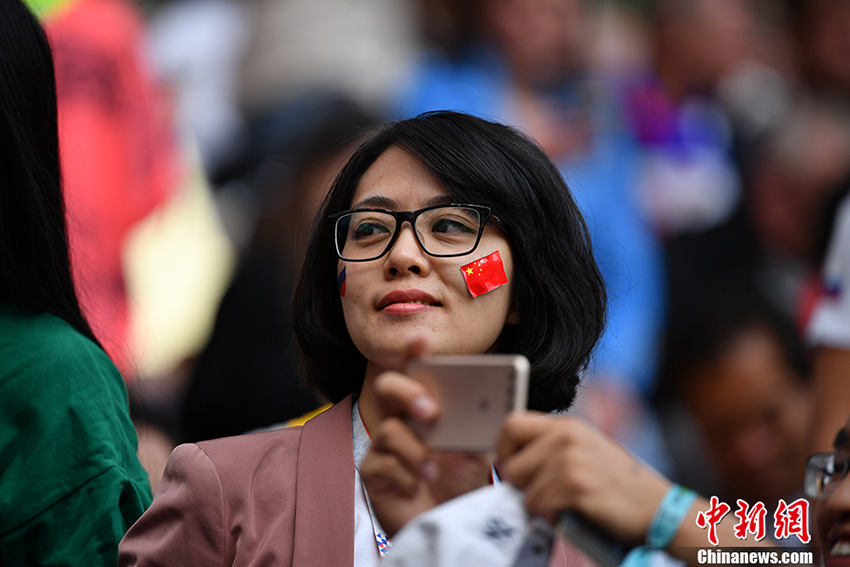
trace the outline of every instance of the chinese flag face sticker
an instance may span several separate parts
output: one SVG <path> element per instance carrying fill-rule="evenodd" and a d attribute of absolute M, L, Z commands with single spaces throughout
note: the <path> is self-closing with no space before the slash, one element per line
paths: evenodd
<path fill-rule="evenodd" d="M 508 281 L 499 251 L 495 252 L 461 267 L 462 273 L 472 297 L 474 298 L 493 290 L 509 282 Z"/>

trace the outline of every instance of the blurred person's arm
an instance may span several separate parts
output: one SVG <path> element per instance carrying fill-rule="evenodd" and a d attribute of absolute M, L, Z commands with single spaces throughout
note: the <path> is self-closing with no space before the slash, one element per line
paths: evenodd
<path fill-rule="evenodd" d="M 630 546 L 643 545 L 658 509 L 673 483 L 646 465 L 624 448 L 581 419 L 528 412 L 510 416 L 504 426 L 498 446 L 499 470 L 504 479 L 525 492 L 525 505 L 529 511 L 554 523 L 561 511 L 574 510 L 614 540 Z M 698 495 L 689 506 L 665 551 L 689 564 L 698 565 L 696 550 L 712 547 L 707 538 L 707 530 L 698 526 L 695 520 L 700 511 L 709 511 L 711 503 Z M 730 510 L 717 525 L 717 539 L 723 547 L 773 547 L 768 541 L 740 540 L 735 535 L 736 515 Z"/>

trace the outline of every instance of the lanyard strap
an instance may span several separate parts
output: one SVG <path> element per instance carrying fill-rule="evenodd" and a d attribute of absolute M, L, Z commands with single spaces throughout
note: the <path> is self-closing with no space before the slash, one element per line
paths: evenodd
<path fill-rule="evenodd" d="M 392 546 L 391 540 L 387 536 L 377 519 L 364 483 L 359 473 L 359 467 L 371 444 L 371 437 L 359 412 L 359 401 L 355 401 L 352 407 L 352 427 L 353 447 L 355 464 L 358 474 L 370 517 L 377 547 L 381 558 L 385 557 Z M 491 463 L 491 482 L 495 485 L 501 483 L 495 467 Z"/>
<path fill-rule="evenodd" d="M 359 400 L 352 405 L 352 431 L 355 466 L 358 472 L 358 476 L 366 502 L 378 551 L 381 558 L 385 557 L 392 546 L 390 539 L 386 535 L 386 533 L 378 521 L 375 514 L 365 486 L 359 473 L 359 467 L 371 444 L 371 438 L 359 412 Z"/>

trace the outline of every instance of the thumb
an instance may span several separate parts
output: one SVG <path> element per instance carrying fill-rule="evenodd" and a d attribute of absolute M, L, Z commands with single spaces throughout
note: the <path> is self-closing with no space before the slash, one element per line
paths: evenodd
<path fill-rule="evenodd" d="M 400 353 L 388 361 L 387 366 L 387 370 L 393 370 L 398 372 L 405 373 L 408 365 L 411 361 L 422 357 L 426 355 L 428 350 L 428 342 L 427 337 L 423 335 L 419 335 L 410 340 L 403 352 Z"/>

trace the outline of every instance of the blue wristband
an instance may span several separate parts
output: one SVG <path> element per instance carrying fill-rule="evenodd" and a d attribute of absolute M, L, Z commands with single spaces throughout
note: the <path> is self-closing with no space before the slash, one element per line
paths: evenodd
<path fill-rule="evenodd" d="M 652 548 L 659 549 L 667 548 L 679 529 L 696 497 L 696 493 L 675 483 L 665 495 L 654 514 L 647 533 L 647 545 Z"/>

